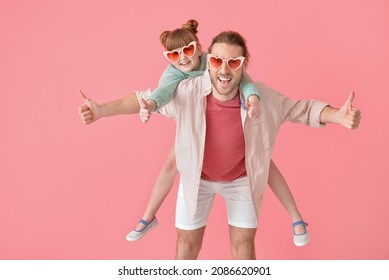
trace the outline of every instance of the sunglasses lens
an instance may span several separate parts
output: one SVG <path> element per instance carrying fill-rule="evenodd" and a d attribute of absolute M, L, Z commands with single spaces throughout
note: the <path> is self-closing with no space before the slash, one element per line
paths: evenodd
<path fill-rule="evenodd" d="M 174 62 L 178 61 L 179 59 L 179 53 L 177 51 L 173 51 L 168 53 L 167 54 L 168 59 Z"/>
<path fill-rule="evenodd" d="M 218 69 L 222 66 L 223 60 L 220 58 L 214 57 L 210 57 L 209 62 L 210 60 L 210 64 L 216 69 Z"/>
<path fill-rule="evenodd" d="M 230 69 L 234 71 L 235 70 L 236 70 L 241 66 L 242 62 L 240 59 L 236 59 L 230 58 L 228 61 L 228 65 Z"/>
<path fill-rule="evenodd" d="M 187 46 L 183 48 L 183 53 L 188 57 L 194 56 L 193 55 L 195 51 L 195 45 L 189 45 L 191 46 Z"/>

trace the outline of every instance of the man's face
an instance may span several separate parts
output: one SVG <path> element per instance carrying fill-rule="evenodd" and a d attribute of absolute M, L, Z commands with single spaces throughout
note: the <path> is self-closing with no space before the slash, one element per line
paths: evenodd
<path fill-rule="evenodd" d="M 212 85 L 212 93 L 217 100 L 224 101 L 232 100 L 236 95 L 238 91 L 239 84 L 242 78 L 243 73 L 246 68 L 246 62 L 244 62 L 243 66 L 233 72 L 227 65 L 227 62 L 223 62 L 222 66 L 218 69 L 215 69 L 208 61 L 208 67 L 210 74 Z M 226 60 L 230 58 L 236 58 L 242 56 L 242 48 L 237 45 L 230 45 L 223 43 L 217 43 L 212 46 L 211 55 L 215 56 L 220 57 Z"/>

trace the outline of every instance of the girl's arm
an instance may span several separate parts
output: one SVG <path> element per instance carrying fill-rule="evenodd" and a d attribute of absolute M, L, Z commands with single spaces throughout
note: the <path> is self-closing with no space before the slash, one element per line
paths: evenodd
<path fill-rule="evenodd" d="M 161 76 L 158 87 L 152 94 L 152 95 L 148 97 L 147 102 L 148 109 L 151 111 L 155 111 L 158 110 L 165 105 L 170 102 L 177 87 L 180 82 L 185 79 L 190 78 L 194 78 L 204 74 L 204 70 L 206 69 L 207 54 L 203 52 L 200 59 L 200 65 L 197 70 L 193 70 L 188 72 L 184 72 L 179 70 L 172 65 L 169 65 Z"/>
<path fill-rule="evenodd" d="M 192 71 L 185 73 L 177 69 L 170 64 L 162 75 L 160 79 L 158 88 L 147 98 L 146 102 L 142 103 L 142 109 L 140 112 L 140 117 L 143 122 L 147 122 L 151 116 L 151 112 L 157 111 L 171 101 L 174 93 L 178 85 L 181 81 L 190 77 L 192 78 L 198 76 L 203 75 L 204 71 Z"/>
<path fill-rule="evenodd" d="M 255 96 L 260 100 L 261 98 L 260 94 L 258 91 L 255 83 L 251 78 L 245 71 L 243 74 L 243 76 L 240 85 L 241 90 L 245 101 L 248 101 L 250 96 L 254 95 Z"/>
<path fill-rule="evenodd" d="M 240 86 L 242 93 L 248 113 L 249 118 L 255 118 L 259 117 L 260 113 L 260 109 L 259 102 L 261 98 L 259 93 L 255 84 L 251 78 L 247 73 L 244 73 L 241 81 Z"/>
<path fill-rule="evenodd" d="M 180 82 L 189 77 L 181 71 L 180 71 L 173 66 L 169 65 L 162 75 L 159 82 L 158 88 L 154 90 L 152 94 L 147 98 L 147 102 L 151 111 L 156 111 L 169 102 L 172 98 L 175 91 L 177 87 Z"/>

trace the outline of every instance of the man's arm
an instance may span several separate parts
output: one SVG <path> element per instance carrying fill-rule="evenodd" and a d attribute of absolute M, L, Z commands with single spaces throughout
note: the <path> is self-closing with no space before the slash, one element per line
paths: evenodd
<path fill-rule="evenodd" d="M 83 104 L 79 108 L 79 112 L 81 119 L 85 124 L 89 124 L 96 121 L 101 118 L 123 114 L 135 114 L 139 112 L 140 106 L 135 92 L 129 94 L 121 98 L 106 103 L 100 104 L 95 102 L 86 96 L 80 91 L 83 100 Z"/>
<path fill-rule="evenodd" d="M 325 107 L 322 111 L 320 115 L 320 122 L 323 124 L 330 123 L 339 124 L 349 129 L 354 129 L 358 128 L 360 122 L 361 116 L 361 111 L 353 107 L 352 104 L 355 94 L 354 92 L 351 92 L 348 99 L 340 109 L 334 108 L 330 106 Z"/>

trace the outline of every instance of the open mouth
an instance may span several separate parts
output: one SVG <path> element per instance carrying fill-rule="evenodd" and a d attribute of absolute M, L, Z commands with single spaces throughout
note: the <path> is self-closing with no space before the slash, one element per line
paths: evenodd
<path fill-rule="evenodd" d="M 218 76 L 218 80 L 223 84 L 228 84 L 232 79 L 233 78 L 219 77 Z"/>
<path fill-rule="evenodd" d="M 184 62 L 180 62 L 179 65 L 181 66 L 185 66 L 189 65 L 190 61 L 182 61 Z"/>

